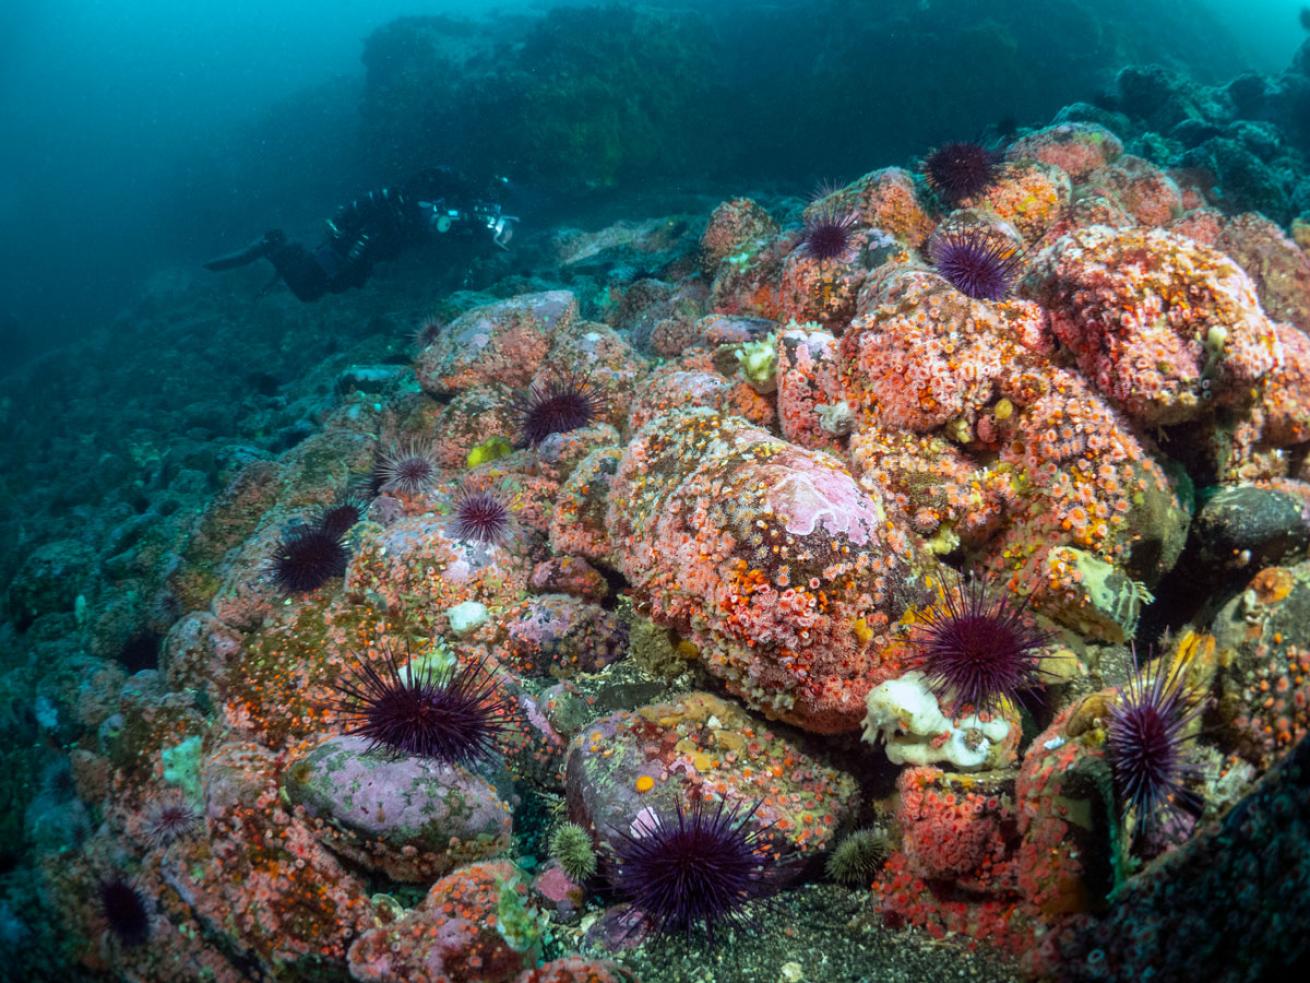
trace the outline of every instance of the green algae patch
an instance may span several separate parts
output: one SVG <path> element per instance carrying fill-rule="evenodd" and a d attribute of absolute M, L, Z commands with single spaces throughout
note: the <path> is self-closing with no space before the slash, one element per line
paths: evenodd
<path fill-rule="evenodd" d="M 166 781 L 178 787 L 192 805 L 202 802 L 202 795 L 199 768 L 203 752 L 203 742 L 200 736 L 192 736 L 174 746 L 162 749 L 160 753 L 163 766 L 163 776 Z"/>

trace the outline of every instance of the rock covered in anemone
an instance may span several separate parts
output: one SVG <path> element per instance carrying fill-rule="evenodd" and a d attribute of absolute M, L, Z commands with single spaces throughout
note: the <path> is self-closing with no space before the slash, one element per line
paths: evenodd
<path fill-rule="evenodd" d="M 831 457 L 788 444 L 740 419 L 701 409 L 668 412 L 647 425 L 628 446 L 611 488 L 608 524 L 610 541 L 625 544 L 618 560 L 624 573 L 650 605 L 653 618 L 695 639 L 707 669 L 750 704 L 806 729 L 828 733 L 854 729 L 864 713 L 863 699 L 870 685 L 897 672 L 882 659 L 889 632 L 925 558 L 909 533 Z"/>

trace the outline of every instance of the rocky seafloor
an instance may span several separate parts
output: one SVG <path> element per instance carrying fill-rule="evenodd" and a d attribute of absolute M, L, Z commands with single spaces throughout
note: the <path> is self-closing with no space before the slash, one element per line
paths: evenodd
<path fill-rule="evenodd" d="M 880 168 L 811 202 L 759 195 L 591 230 L 543 230 L 476 269 L 479 290 L 430 291 L 417 260 L 382 270 L 368 289 L 313 308 L 276 295 L 253 303 L 261 273 L 219 282 L 164 276 L 122 321 L 5 382 L 3 626 L 0 969 L 14 979 L 603 981 L 608 980 L 1258 979 L 1296 965 L 1310 933 L 1310 748 L 1310 264 L 1304 159 L 1275 119 L 1310 57 L 1282 81 L 1203 90 L 1156 71 L 1124 72 L 1117 99 L 1075 107 L 999 149 L 976 188 L 951 187 L 930 169 Z M 723 805 L 753 864 L 712 934 L 674 931 L 632 872 L 643 840 Z M 426 749 L 355 735 L 370 667 L 385 684 L 392 663 L 474 682 L 497 724 Z M 942 630 L 991 618 L 1020 638 L 1019 680 L 979 689 L 931 662 Z M 1131 739 L 1129 708 L 1164 693 L 1164 732 Z M 1161 768 L 1131 784 L 1134 748 Z"/>

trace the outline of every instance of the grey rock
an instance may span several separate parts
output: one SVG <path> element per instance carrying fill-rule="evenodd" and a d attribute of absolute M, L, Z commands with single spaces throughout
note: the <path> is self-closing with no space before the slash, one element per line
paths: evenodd
<path fill-rule="evenodd" d="M 319 834 L 327 846 L 356 863 L 404 883 L 431 880 L 457 866 L 499 854 L 508 848 L 512 821 L 509 807 L 487 780 L 462 767 L 415 756 L 394 756 L 380 750 L 369 751 L 370 743 L 361 737 L 345 736 L 329 739 L 289 765 L 284 778 L 285 792 L 292 802 L 303 806 L 310 815 L 325 821 Z"/>
<path fill-rule="evenodd" d="M 1310 545 L 1310 508 L 1304 500 L 1292 493 L 1246 485 L 1223 488 L 1203 505 L 1193 523 L 1192 532 L 1199 561 L 1210 569 L 1259 569 L 1264 566 L 1293 562 L 1305 556 Z"/>

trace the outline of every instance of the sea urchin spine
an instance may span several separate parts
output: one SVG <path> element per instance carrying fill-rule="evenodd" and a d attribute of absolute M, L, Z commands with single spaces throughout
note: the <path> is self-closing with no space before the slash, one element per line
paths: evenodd
<path fill-rule="evenodd" d="M 339 533 L 318 523 L 293 527 L 284 534 L 274 554 L 273 563 L 275 576 L 280 586 L 289 593 L 306 593 L 322 586 L 330 580 L 345 575 L 349 558 L 349 552 Z"/>
<path fill-rule="evenodd" d="M 551 836 L 549 843 L 550 855 L 570 878 L 577 883 L 585 882 L 595 874 L 597 869 L 597 858 L 591 836 L 586 829 L 575 823 L 566 822 L 557 827 Z"/>
<path fill-rule="evenodd" d="M 376 475 L 380 491 L 411 495 L 417 495 L 426 491 L 435 483 L 439 472 L 439 466 L 434 449 L 429 445 L 412 441 L 402 445 L 393 445 L 382 454 L 376 467 Z"/>
<path fill-rule="evenodd" d="M 470 765 L 493 755 L 497 738 L 509 724 L 509 710 L 494 677 L 481 662 L 459 666 L 446 673 L 436 673 L 428 666 L 416 672 L 411 661 L 402 672 L 393 653 L 388 653 L 383 672 L 363 661 L 352 679 L 337 686 L 341 699 L 333 706 L 351 722 L 346 733 L 361 736 L 371 741 L 371 750 L 382 749 L 394 754 L 424 757 L 447 763 Z"/>
<path fill-rule="evenodd" d="M 1025 606 L 1003 591 L 992 591 L 982 579 L 961 577 L 957 583 L 942 588 L 940 600 L 921 615 L 910 636 L 912 651 L 906 667 L 921 671 L 944 708 L 957 715 L 970 708 L 977 713 L 997 710 L 1004 700 L 1016 701 L 1024 691 L 1038 684 L 1040 660 L 1050 636 L 1031 622 Z"/>
<path fill-rule="evenodd" d="M 203 828 L 203 819 L 180 795 L 159 800 L 152 804 L 145 818 L 144 828 L 147 836 L 156 848 L 165 848 L 180 840 L 188 837 Z"/>
<path fill-rule="evenodd" d="M 854 258 L 855 233 L 858 217 L 856 212 L 842 209 L 830 202 L 813 208 L 805 220 L 799 243 L 801 251 L 819 262 L 849 262 Z"/>
<path fill-rule="evenodd" d="M 926 157 L 923 164 L 925 176 L 929 184 L 949 207 L 954 207 L 964 200 L 982 193 L 993 182 L 998 161 L 997 154 L 974 142 L 951 142 L 938 147 Z"/>
<path fill-rule="evenodd" d="M 938 273 L 960 292 L 975 300 L 1001 301 L 1009 295 L 1016 281 L 1025 253 L 1000 234 L 978 229 L 954 230 L 935 237 L 929 245 L 929 256 Z"/>
<path fill-rule="evenodd" d="M 1188 727 L 1201 712 L 1202 702 L 1185 684 L 1183 672 L 1177 663 L 1166 669 L 1161 658 L 1142 671 L 1135 672 L 1120 693 L 1108 722 L 1106 749 L 1112 769 L 1117 794 L 1125 813 L 1134 816 L 1137 827 L 1148 832 L 1165 820 L 1172 810 L 1197 814 L 1200 800 L 1183 784 L 1190 771 L 1184 754 Z"/>
<path fill-rule="evenodd" d="M 497 493 L 490 491 L 473 491 L 461 488 L 456 498 L 450 526 L 450 531 L 454 538 L 466 542 L 502 545 L 509 539 L 512 527 L 512 514 L 508 503 Z"/>
<path fill-rule="evenodd" d="M 712 807 L 697 797 L 688 810 L 679 801 L 673 816 L 643 810 L 630 829 L 614 829 L 614 860 L 608 876 L 614 890 L 644 914 L 658 932 L 691 934 L 702 928 L 712 942 L 717 926 L 739 922 L 742 905 L 765 892 L 774 858 L 751 822 L 760 803 L 745 808 L 739 803 L 729 808 L 723 801 Z"/>
<path fill-rule="evenodd" d="M 109 932 L 123 947 L 130 948 L 140 946 L 149 940 L 151 933 L 151 915 L 146 899 L 135 885 L 119 876 L 114 876 L 101 881 L 97 887 L 99 908 Z"/>
<path fill-rule="evenodd" d="M 606 395 L 588 377 L 571 372 L 546 382 L 534 382 L 529 390 L 515 399 L 513 407 L 518 420 L 521 444 L 536 447 L 553 433 L 564 433 L 587 426 L 602 416 L 607 407 Z"/>

